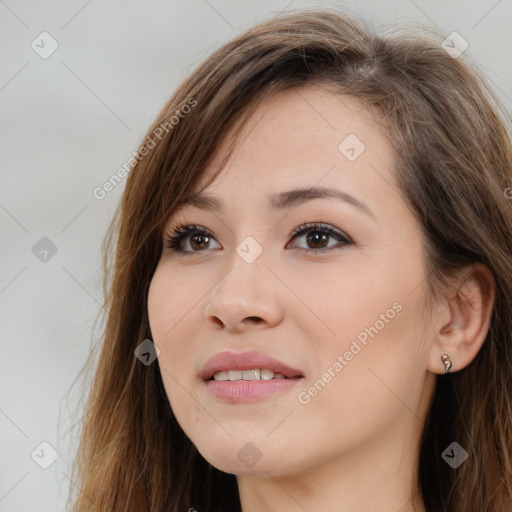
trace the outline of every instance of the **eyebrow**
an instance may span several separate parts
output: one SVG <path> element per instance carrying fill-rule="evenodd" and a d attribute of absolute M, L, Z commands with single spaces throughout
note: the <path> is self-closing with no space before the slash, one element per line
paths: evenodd
<path fill-rule="evenodd" d="M 267 202 L 269 209 L 274 212 L 295 207 L 314 199 L 333 199 L 341 201 L 354 207 L 371 218 L 376 221 L 377 219 L 375 215 L 372 211 L 365 203 L 346 192 L 331 187 L 315 186 L 306 188 L 299 188 L 288 191 L 277 193 L 268 197 Z M 181 209 L 187 206 L 195 207 L 206 211 L 221 212 L 224 210 L 224 203 L 220 200 L 212 196 L 199 193 L 195 193 L 185 197 L 180 203 L 178 209 Z"/>

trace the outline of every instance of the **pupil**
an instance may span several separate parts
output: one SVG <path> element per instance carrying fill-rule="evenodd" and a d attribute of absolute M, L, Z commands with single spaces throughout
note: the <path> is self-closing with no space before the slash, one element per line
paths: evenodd
<path fill-rule="evenodd" d="M 198 248 L 196 247 L 195 247 L 197 239 L 201 240 L 202 238 L 202 241 L 207 243 L 208 241 L 208 236 L 202 235 L 196 235 L 191 238 L 191 244 L 194 248 Z M 199 248 L 201 248 L 201 243 L 200 241 L 198 249 Z"/>
<path fill-rule="evenodd" d="M 320 243 L 320 246 L 323 247 L 322 242 L 326 242 L 327 236 L 325 233 L 311 232 L 309 233 L 307 237 L 308 243 L 312 242 L 314 247 L 315 247 L 319 246 L 316 244 Z"/>

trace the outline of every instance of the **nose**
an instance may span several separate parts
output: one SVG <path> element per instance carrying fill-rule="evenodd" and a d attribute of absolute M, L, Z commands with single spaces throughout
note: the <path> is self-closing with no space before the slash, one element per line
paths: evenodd
<path fill-rule="evenodd" d="M 281 322 L 283 314 L 284 297 L 280 297 L 279 281 L 267 267 L 262 256 L 252 263 L 248 263 L 234 251 L 227 270 L 211 291 L 209 300 L 204 309 L 204 316 L 206 323 L 216 330 L 225 330 L 240 333 L 250 328 L 262 329 L 275 326 Z"/>

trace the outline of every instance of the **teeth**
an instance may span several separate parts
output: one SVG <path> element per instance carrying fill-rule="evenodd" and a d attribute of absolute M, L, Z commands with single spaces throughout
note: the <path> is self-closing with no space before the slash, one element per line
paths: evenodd
<path fill-rule="evenodd" d="M 261 369 L 260 372 L 261 380 L 271 380 L 274 376 L 274 372 L 268 369 Z"/>
<path fill-rule="evenodd" d="M 275 373 L 271 370 L 267 369 L 251 369 L 249 370 L 236 370 L 220 371 L 216 372 L 213 376 L 214 380 L 219 380 L 224 381 L 231 380 L 229 381 L 242 380 L 261 380 L 282 379 L 286 379 L 287 377 L 280 373 Z"/>
<path fill-rule="evenodd" d="M 241 380 L 242 378 L 242 371 L 238 370 L 230 370 L 226 373 L 228 373 L 228 379 L 231 380 Z"/>
<path fill-rule="evenodd" d="M 242 373 L 242 379 L 245 380 L 260 380 L 260 372 L 259 368 L 254 370 L 244 370 L 240 373 Z"/>

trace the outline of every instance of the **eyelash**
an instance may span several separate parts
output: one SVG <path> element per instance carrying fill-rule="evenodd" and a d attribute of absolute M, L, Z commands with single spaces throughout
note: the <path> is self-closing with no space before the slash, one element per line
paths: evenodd
<path fill-rule="evenodd" d="M 317 232 L 328 235 L 344 245 L 340 246 L 337 244 L 330 247 L 318 249 L 306 249 L 298 248 L 308 253 L 312 252 L 315 253 L 329 251 L 336 248 L 342 248 L 353 243 L 348 236 L 329 225 L 318 223 L 307 223 L 296 228 L 290 236 L 292 240 L 308 232 Z M 204 250 L 198 251 L 185 251 L 179 247 L 181 242 L 187 235 L 196 234 L 205 236 L 215 238 L 210 232 L 201 226 L 193 225 L 178 225 L 173 227 L 171 233 L 164 239 L 165 247 L 179 253 L 190 254 L 204 252 Z"/>

